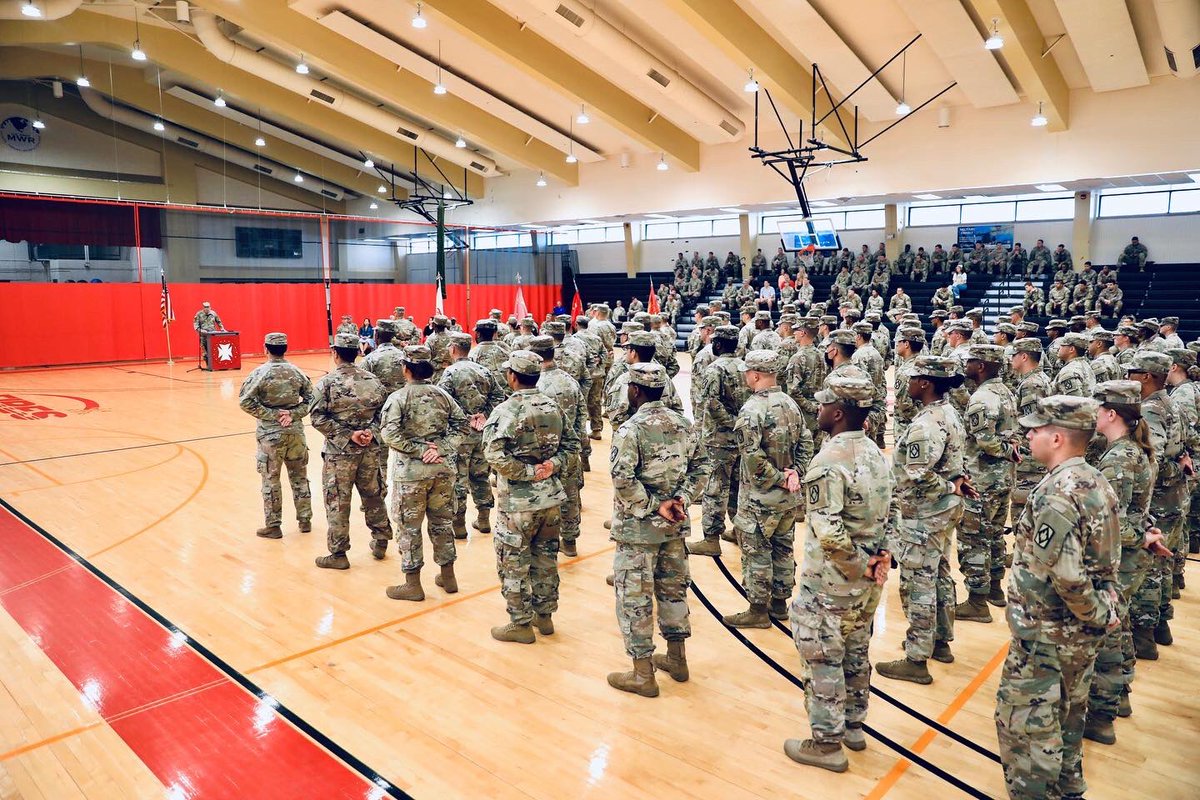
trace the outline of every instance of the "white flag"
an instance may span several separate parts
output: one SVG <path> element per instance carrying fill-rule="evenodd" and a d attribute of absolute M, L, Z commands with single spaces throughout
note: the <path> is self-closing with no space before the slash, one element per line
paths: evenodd
<path fill-rule="evenodd" d="M 528 315 L 528 311 L 524 300 L 521 285 L 521 280 L 519 275 L 516 276 L 517 283 L 517 287 L 514 305 L 514 314 L 519 324 L 521 320 L 525 319 Z"/>
<path fill-rule="evenodd" d="M 438 275 L 435 282 L 435 313 L 438 315 L 444 315 L 444 302 L 442 289 L 441 276 Z"/>

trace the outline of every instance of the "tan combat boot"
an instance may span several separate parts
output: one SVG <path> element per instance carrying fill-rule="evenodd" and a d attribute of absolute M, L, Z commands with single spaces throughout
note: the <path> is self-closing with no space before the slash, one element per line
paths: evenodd
<path fill-rule="evenodd" d="M 723 616 L 723 620 L 726 625 L 736 628 L 757 628 L 764 629 L 772 627 L 766 604 L 758 604 L 752 603 L 748 610 L 735 614 Z"/>
<path fill-rule="evenodd" d="M 989 594 L 975 594 L 971 593 L 965 602 L 958 604 L 955 609 L 955 620 L 960 621 L 969 621 L 985 623 L 992 623 L 992 618 L 987 602 Z"/>
<path fill-rule="evenodd" d="M 1005 590 L 1002 585 L 1002 580 L 997 579 L 991 581 L 989 593 L 987 597 L 987 602 L 994 606 L 1001 608 L 1006 607 L 1007 603 Z"/>
<path fill-rule="evenodd" d="M 1133 630 L 1133 639 L 1136 659 L 1141 660 L 1157 660 L 1159 656 L 1157 645 L 1154 635 L 1155 629 L 1143 627 L 1135 627 Z"/>
<path fill-rule="evenodd" d="M 256 536 L 267 539 L 281 539 L 283 535 L 280 525 L 262 527 L 256 531 Z"/>
<path fill-rule="evenodd" d="M 533 629 L 529 624 L 523 625 L 511 622 L 505 625 L 491 628 L 491 636 L 498 641 L 528 644 L 533 644 L 536 640 Z"/>
<path fill-rule="evenodd" d="M 1105 719 L 1089 714 L 1086 719 L 1085 726 L 1083 732 L 1083 738 L 1102 744 L 1111 745 L 1116 743 L 1115 729 L 1112 720 Z"/>
<path fill-rule="evenodd" d="M 675 682 L 687 682 L 690 676 L 686 659 L 684 640 L 672 640 L 667 642 L 668 649 L 666 655 L 656 654 L 652 656 L 652 664 L 658 670 L 666 672 Z"/>
<path fill-rule="evenodd" d="M 457 540 L 464 540 L 468 538 L 465 521 L 465 509 L 461 508 L 455 514 L 452 525 L 453 538 Z"/>
<path fill-rule="evenodd" d="M 654 676 L 654 667 L 650 658 L 633 659 L 633 670 L 629 672 L 613 672 L 606 677 L 610 686 L 619 690 L 637 694 L 644 697 L 657 697 L 659 693 L 659 687 Z"/>
<path fill-rule="evenodd" d="M 1161 618 L 1153 631 L 1153 639 L 1156 644 L 1162 646 L 1171 646 L 1173 643 L 1173 636 L 1169 624 L 1169 619 Z"/>
<path fill-rule="evenodd" d="M 454 570 L 454 563 L 440 566 L 440 574 L 435 577 L 435 585 L 442 588 L 446 593 L 451 594 L 457 593 L 459 590 Z"/>
<path fill-rule="evenodd" d="M 784 599 L 772 599 L 769 609 L 769 615 L 771 619 L 781 621 L 787 621 L 789 618 L 788 600 Z"/>
<path fill-rule="evenodd" d="M 615 580 L 615 574 L 611 574 L 607 575 L 605 581 L 608 586 L 614 586 Z"/>
<path fill-rule="evenodd" d="M 693 555 L 719 557 L 721 553 L 720 539 L 716 536 L 710 537 L 706 536 L 702 541 L 694 543 L 686 543 L 686 548 L 689 554 Z"/>
<path fill-rule="evenodd" d="M 372 555 L 375 560 L 383 560 L 386 558 L 388 545 L 388 540 L 372 540 L 370 550 Z"/>
<path fill-rule="evenodd" d="M 818 743 L 811 739 L 788 739 L 784 745 L 784 752 L 789 758 L 798 763 L 818 767 L 835 772 L 845 772 L 848 768 L 848 759 L 843 751 L 840 743 Z"/>
<path fill-rule="evenodd" d="M 344 553 L 337 553 L 316 558 L 315 563 L 319 568 L 345 570 L 350 568 L 350 564 L 347 557 Z"/>
<path fill-rule="evenodd" d="M 472 527 L 481 533 L 491 533 L 491 528 L 488 509 L 478 509 Z"/>
<path fill-rule="evenodd" d="M 583 472 L 591 472 L 590 459 L 588 455 L 581 455 L 581 468 Z"/>
<path fill-rule="evenodd" d="M 405 574 L 405 583 L 387 587 L 386 594 L 391 600 L 424 601 L 425 595 L 421 582 L 420 570 Z"/>
<path fill-rule="evenodd" d="M 843 745 L 853 751 L 862 751 L 866 749 L 865 733 L 862 727 L 854 727 L 847 725 L 843 740 Z"/>
<path fill-rule="evenodd" d="M 300 533 L 307 533 L 312 531 L 312 524 L 311 520 L 298 520 L 298 525 Z"/>
<path fill-rule="evenodd" d="M 934 646 L 932 656 L 933 659 L 942 663 L 953 663 L 955 658 L 948 642 L 941 640 L 936 640 Z"/>
<path fill-rule="evenodd" d="M 553 635 L 555 632 L 551 614 L 535 614 L 533 625 L 537 632 L 544 636 Z"/>
<path fill-rule="evenodd" d="M 737 543 L 738 539 L 736 529 L 725 529 L 720 534 L 720 538 L 725 541 L 733 543 Z"/>
<path fill-rule="evenodd" d="M 575 540 L 570 540 L 562 539 L 560 550 L 563 555 L 567 557 L 576 557 L 578 552 Z"/>
<path fill-rule="evenodd" d="M 1117 716 L 1121 718 L 1128 718 L 1133 714 L 1128 687 L 1122 693 L 1119 702 Z"/>
<path fill-rule="evenodd" d="M 925 661 L 915 661 L 906 657 L 895 661 L 877 663 L 875 669 L 882 676 L 894 679 L 912 682 L 923 685 L 931 684 L 933 679 L 929 672 Z"/>

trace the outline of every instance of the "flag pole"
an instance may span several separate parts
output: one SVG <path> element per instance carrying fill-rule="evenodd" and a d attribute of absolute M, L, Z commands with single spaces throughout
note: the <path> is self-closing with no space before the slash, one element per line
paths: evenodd
<path fill-rule="evenodd" d="M 168 357 L 166 363 L 169 366 L 175 364 L 172 358 L 170 337 L 169 330 L 169 324 L 165 326 L 167 349 L 167 353 Z"/>

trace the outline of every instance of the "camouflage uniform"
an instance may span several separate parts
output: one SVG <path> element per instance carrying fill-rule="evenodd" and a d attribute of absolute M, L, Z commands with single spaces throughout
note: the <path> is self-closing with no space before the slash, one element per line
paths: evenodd
<path fill-rule="evenodd" d="M 706 475 L 702 462 L 697 462 L 687 419 L 657 401 L 645 402 L 614 434 L 610 456 L 613 490 L 612 539 L 616 544 L 614 556 L 614 586 L 616 597 L 616 615 L 628 655 L 634 659 L 650 658 L 654 650 L 653 638 L 654 604 L 657 599 L 659 631 L 668 642 L 685 640 L 691 633 L 686 595 L 689 575 L 684 539 L 690 521 L 672 522 L 658 514 L 659 503 L 678 496 L 686 509 L 700 497 Z M 629 370 L 637 383 L 661 385 L 669 383 L 665 370 L 655 363 L 638 363 Z"/>
<path fill-rule="evenodd" d="M 1055 394 L 1063 394 L 1081 397 L 1090 397 L 1096 381 L 1086 356 L 1086 341 L 1080 334 L 1066 334 L 1060 345 L 1075 345 L 1078 354 L 1069 361 L 1063 362 L 1053 382 Z"/>
<path fill-rule="evenodd" d="M 1027 438 L 1021 435 L 1018 439 L 1018 452 L 1021 458 L 1015 469 L 1015 481 L 1012 493 L 1012 518 L 1019 517 L 1029 494 L 1045 475 L 1045 467 L 1032 456 Z M 1026 415 L 1035 413 L 1037 401 L 1054 393 L 1049 378 L 1040 366 L 1020 379 L 1016 393 L 1017 414 Z M 1041 349 L 1036 339 L 1022 339 L 1014 344 L 1014 351 Z"/>
<path fill-rule="evenodd" d="M 1012 638 L 998 689 L 995 716 L 1006 785 L 1012 800 L 1036 800 L 1084 793 L 1081 740 L 1096 651 L 1108 625 L 1117 619 L 1108 588 L 1114 587 L 1120 542 L 1117 498 L 1102 475 L 1078 456 L 1058 464 L 1034 490 L 1014 528 L 1014 557 L 1008 585 L 1006 614 Z M 1025 428 L 1048 424 L 1084 430 L 1094 429 L 1097 403 L 1089 398 L 1054 396 L 1038 402 L 1038 412 L 1020 419 Z"/>
<path fill-rule="evenodd" d="M 971 396 L 965 418 L 967 471 L 980 496 L 976 499 L 967 499 L 958 539 L 959 563 L 970 595 L 985 595 L 1002 580 L 1005 568 L 1004 528 L 1008 513 L 1014 478 L 1014 453 L 1019 440 L 1015 397 L 997 376 L 984 381 Z M 1000 347 L 975 345 L 971 347 L 970 358 L 996 362 L 1002 357 Z"/>
<path fill-rule="evenodd" d="M 486 519 L 494 505 L 494 498 L 489 479 L 488 465 L 483 456 L 482 433 L 469 426 L 464 432 L 457 453 L 455 490 L 455 534 L 462 539 L 465 534 L 465 515 L 466 499 L 469 491 L 480 520 Z M 467 358 L 453 362 L 444 372 L 437 386 L 453 398 L 468 418 L 480 413 L 486 418 L 506 398 L 496 381 L 494 374 L 482 365 Z"/>
<path fill-rule="evenodd" d="M 492 375 L 501 391 L 506 397 L 511 393 L 501 367 L 508 357 L 509 352 L 502 342 L 494 341 L 481 342 L 475 345 L 470 352 L 468 359 L 486 368 Z"/>
<path fill-rule="evenodd" d="M 586 409 L 579 384 L 555 362 L 548 366 L 543 364 L 537 387 L 540 392 L 557 403 L 563 415 L 566 429 L 573 440 L 581 444 L 586 438 Z M 561 508 L 561 539 L 567 543 L 574 543 L 580 535 L 581 507 L 580 492 L 583 481 L 580 451 L 568 453 L 564 461 L 564 467 L 557 473 L 567 497 Z M 543 350 L 550 342 L 535 341 L 530 349 Z"/>
<path fill-rule="evenodd" d="M 431 382 L 436 384 L 440 379 L 443 371 L 449 365 L 451 358 L 449 350 L 450 340 L 448 328 L 450 319 L 441 315 L 436 315 L 432 322 L 433 331 L 426 337 L 425 344 L 431 351 L 435 370 Z"/>
<path fill-rule="evenodd" d="M 1130 243 L 1123 250 L 1117 261 L 1117 266 L 1138 266 L 1140 271 L 1144 271 L 1146 262 L 1148 257 L 1148 251 L 1145 245 L 1139 242 L 1135 243 Z"/>
<path fill-rule="evenodd" d="M 393 535 L 384 502 L 378 449 L 373 442 L 379 438 L 378 415 L 387 397 L 383 386 L 375 376 L 353 364 L 339 363 L 335 369 L 317 382 L 309 411 L 313 427 L 324 435 L 322 477 L 324 500 L 328 525 L 328 549 L 333 556 L 343 554 L 350 549 L 349 526 L 352 489 L 357 487 L 373 542 L 372 547 L 385 549 Z M 370 430 L 373 437 L 372 444 L 363 447 L 351 440 L 351 434 L 358 430 Z M 335 336 L 335 346 L 357 348 L 357 334 L 353 335 L 354 343 L 339 344 L 349 333 Z"/>
<path fill-rule="evenodd" d="M 589 328 L 580 329 L 573 337 L 585 344 L 588 350 L 588 358 L 589 372 L 585 390 L 581 384 L 581 389 L 584 393 L 589 428 L 593 438 L 598 438 L 603 424 L 602 419 L 604 399 L 605 367 L 606 354 L 603 340 Z"/>
<path fill-rule="evenodd" d="M 955 590 L 948 559 L 951 547 L 953 530 L 963 516 L 963 501 L 955 491 L 954 480 L 964 475 L 965 434 L 961 420 L 946 399 L 922 407 L 896 443 L 894 464 L 895 492 L 901 514 L 897 540 L 889 545 L 900 567 L 900 593 L 902 606 L 909 624 L 904 644 L 905 656 L 912 661 L 924 661 L 932 656 L 935 643 L 953 641 Z M 943 375 L 958 374 L 950 360 L 936 357 L 914 358 L 910 374 L 917 376 L 928 374 Z"/>
<path fill-rule="evenodd" d="M 567 500 L 560 478 L 570 456 L 578 454 L 580 446 L 574 429 L 568 426 L 558 404 L 535 387 L 517 390 L 491 413 L 483 433 L 485 459 L 498 475 L 499 518 L 494 535 L 501 589 L 512 623 L 529 626 L 535 612 L 546 616 L 557 610 L 559 578 L 557 569 L 560 529 L 560 506 Z M 541 359 L 530 351 L 517 351 L 510 355 L 509 366 L 524 375 L 540 374 Z M 554 465 L 554 473 L 543 481 L 534 481 L 535 466 L 547 460 Z"/>
<path fill-rule="evenodd" d="M 705 371 L 702 393 L 701 438 L 703 451 L 711 463 L 711 471 L 704 494 L 702 512 L 702 531 L 705 538 L 714 541 L 724 532 L 726 513 L 731 519 L 736 516 L 737 500 L 736 483 L 733 479 L 737 450 L 734 432 L 737 416 L 749 394 L 742 376 L 744 362 L 739 358 L 729 354 L 717 356 Z M 713 335 L 728 337 L 730 332 L 729 326 L 721 326 Z"/>
<path fill-rule="evenodd" d="M 738 414 L 734 430 L 740 461 L 737 511 L 734 521 L 742 554 L 742 582 L 751 605 L 779 604 L 781 619 L 795 584 L 794 537 L 798 497 L 785 489 L 785 470 L 792 469 L 803 476 L 813 455 L 813 438 L 796 403 L 776 385 L 750 394 Z M 784 366 L 783 358 L 771 351 L 755 350 L 747 355 L 746 368 L 778 375 Z"/>
<path fill-rule="evenodd" d="M 826 366 L 822 353 L 813 345 L 799 347 L 797 353 L 790 359 L 783 383 L 786 391 L 796 403 L 804 415 L 805 423 L 815 438 L 817 430 L 816 420 L 817 406 L 814 395 L 821 389 L 826 373 Z"/>
<path fill-rule="evenodd" d="M 310 486 L 307 477 L 308 452 L 302 419 L 307 413 L 313 397 L 313 389 L 310 379 L 297 367 L 280 357 L 270 356 L 268 361 L 253 370 L 243 383 L 240 391 L 239 404 L 243 411 L 256 418 L 257 468 L 261 478 L 265 522 L 267 529 L 279 527 L 282 521 L 281 471 L 286 465 L 298 522 L 309 523 L 312 517 Z M 280 411 L 289 411 L 292 416 L 292 423 L 286 429 L 277 421 Z M 270 337 L 282 337 L 284 334 L 267 334 L 267 344 L 286 344 L 286 337 L 280 342 L 272 342 Z"/>
<path fill-rule="evenodd" d="M 405 384 L 403 350 L 389 341 L 378 345 L 364 357 L 361 363 L 362 368 L 374 374 L 384 386 L 385 398 Z M 377 450 L 377 457 L 380 465 L 382 496 L 387 497 L 388 446 L 381 441 L 376 441 L 372 444 Z M 399 326 L 395 320 L 379 320 L 376 324 L 376 330 L 391 331 L 398 336 Z"/>
<path fill-rule="evenodd" d="M 384 405 L 380 424 L 381 438 L 390 448 L 389 479 L 392 486 L 389 512 L 396 530 L 402 571 L 406 573 L 420 572 L 424 564 L 421 525 L 428 516 L 428 531 L 435 563 L 442 567 L 455 561 L 452 525 L 455 510 L 454 489 L 457 453 L 469 430 L 466 414 L 450 394 L 426 380 L 414 380 L 394 392 Z M 408 346 L 404 352 L 407 363 L 431 362 L 431 355 L 427 346 Z M 435 445 L 443 461 L 426 465 L 421 456 L 431 446 Z"/>
<path fill-rule="evenodd" d="M 871 670 L 868 652 L 872 618 L 883 590 L 866 573 L 869 557 L 885 546 L 891 514 L 892 478 L 884 455 L 862 430 L 844 432 L 829 438 L 811 462 L 802 482 L 809 512 L 798 590 L 789 610 L 794 644 L 802 661 L 806 707 L 815 743 L 823 744 L 841 743 L 847 727 L 860 728 L 866 719 Z M 836 375 L 816 396 L 817 403 L 829 403 L 844 399 L 866 408 L 873 402 L 873 389 L 866 379 Z"/>

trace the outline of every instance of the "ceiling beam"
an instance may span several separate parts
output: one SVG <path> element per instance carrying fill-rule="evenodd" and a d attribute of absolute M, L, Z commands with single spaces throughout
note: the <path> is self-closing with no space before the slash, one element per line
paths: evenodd
<path fill-rule="evenodd" d="M 1042 103 L 1042 110 L 1048 121 L 1047 130 L 1058 132 L 1068 129 L 1070 100 L 1069 89 L 1053 57 L 1045 56 L 1045 39 L 1028 5 L 1027 0 L 967 0 L 985 29 L 990 29 L 992 18 L 998 18 L 1001 33 L 1005 38 L 1005 46 L 995 53 L 1006 62 L 1024 92 L 1027 101 L 1033 104 Z"/>
<path fill-rule="evenodd" d="M 259 107 L 289 121 L 288 127 L 307 128 L 332 141 L 347 141 L 379 158 L 395 164 L 397 170 L 411 171 L 416 154 L 416 165 L 422 177 L 441 180 L 434 162 L 409 144 L 332 109 L 322 108 L 289 91 L 222 62 L 189 37 L 156 25 L 141 26 L 140 37 L 143 48 L 154 62 L 162 67 L 191 77 L 204 84 L 221 88 L 227 97 L 242 104 Z M 117 61 L 130 64 L 125 53 L 133 41 L 134 27 L 132 21 L 81 9 L 63 20 L 34 22 L 0 22 L 0 42 L 15 45 L 60 45 L 67 41 L 110 46 L 120 52 Z M 469 196 L 480 197 L 484 194 L 484 177 L 467 172 L 466 189 Z M 443 161 L 439 166 L 461 188 L 462 170 Z"/>
<path fill-rule="evenodd" d="M 527 26 L 486 0 L 424 0 L 425 13 L 432 9 L 459 33 L 494 53 L 532 77 L 578 99 L 624 134 L 652 150 L 664 153 L 686 169 L 694 171 L 700 168 L 699 141 L 625 91 L 620 86 L 560 49 Z"/>
<path fill-rule="evenodd" d="M 339 163 L 299 146 L 264 134 L 270 145 L 262 151 L 252 145 L 259 132 L 253 128 L 164 93 L 160 97 L 157 88 L 148 82 L 139 68 L 112 66 L 112 83 L 110 87 L 108 64 L 89 59 L 85 64 L 85 73 L 93 77 L 92 86 L 119 102 L 154 116 L 160 115 L 164 121 L 185 127 L 245 151 L 261 153 L 264 159 L 297 169 L 368 197 L 377 197 L 376 189 L 380 182 L 376 174 Z M 18 47 L 0 48 L 0 78 L 25 80 L 55 76 L 70 82 L 79 70 L 79 60 L 72 56 Z M 398 199 L 405 199 L 409 192 L 397 185 L 396 192 Z"/>
<path fill-rule="evenodd" d="M 309 63 L 352 86 L 449 131 L 461 132 L 483 148 L 506 157 L 532 169 L 541 171 L 570 186 L 578 185 L 578 164 L 566 164 L 562 153 L 556 148 L 452 94 L 438 96 L 433 93 L 433 85 L 422 77 L 397 66 L 385 58 L 350 41 L 291 8 L 286 0 L 196 0 L 196 4 L 262 37 L 302 52 Z"/>
<path fill-rule="evenodd" d="M 1096 92 L 1111 91 L 1147 85 L 1150 80 L 1129 11 L 1125 0 L 1056 0 L 1056 5 L 1072 45 L 1080 60 L 1092 89 Z"/>
<path fill-rule="evenodd" d="M 738 63 L 754 67 L 756 80 L 771 90 L 773 96 L 808 122 L 813 112 L 812 92 L 813 66 L 808 60 L 793 56 L 782 46 L 733 0 L 665 0 L 666 5 Z M 832 115 L 823 125 L 825 142 L 848 149 L 851 144 Z M 817 94 L 816 115 L 819 119 L 831 110 L 831 105 L 822 91 Z M 852 132 L 853 121 L 844 107 L 838 113 L 847 129 Z"/>

